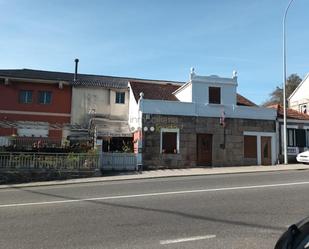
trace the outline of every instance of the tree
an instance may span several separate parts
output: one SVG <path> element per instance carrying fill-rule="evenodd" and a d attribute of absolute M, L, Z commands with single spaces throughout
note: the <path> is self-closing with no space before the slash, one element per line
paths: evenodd
<path fill-rule="evenodd" d="M 266 100 L 263 104 L 263 106 L 266 106 L 275 104 L 279 104 L 283 105 L 283 91 L 282 87 L 277 86 L 275 90 L 272 92 L 271 92 L 269 96 L 270 96 L 268 100 Z M 298 85 L 301 83 L 302 79 L 296 74 L 292 74 L 287 78 L 286 89 L 286 94 L 287 98 L 291 95 Z"/>

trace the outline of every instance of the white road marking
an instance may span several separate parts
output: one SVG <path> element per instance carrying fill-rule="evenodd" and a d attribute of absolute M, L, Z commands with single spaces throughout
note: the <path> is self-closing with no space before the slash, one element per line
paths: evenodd
<path fill-rule="evenodd" d="M 259 185 L 244 186 L 219 188 L 207 189 L 187 190 L 181 191 L 163 192 L 147 193 L 141 194 L 127 195 L 109 196 L 89 198 L 78 199 L 74 199 L 60 200 L 40 202 L 18 203 L 4 204 L 0 204 L 0 208 L 25 206 L 46 205 L 68 203 L 84 202 L 91 201 L 108 200 L 123 199 L 134 198 L 145 197 L 162 196 L 171 195 L 186 194 L 197 193 L 216 192 L 221 191 L 240 190 L 257 189 L 270 188 L 290 186 L 307 185 L 309 184 L 309 180 L 305 182 L 299 182 L 281 183 L 277 184 Z"/>
<path fill-rule="evenodd" d="M 208 235 L 204 236 L 198 236 L 185 238 L 181 238 L 172 240 L 164 240 L 160 241 L 160 244 L 163 245 L 178 243 L 194 241 L 201 240 L 209 239 L 214 238 L 217 236 L 215 235 Z"/>

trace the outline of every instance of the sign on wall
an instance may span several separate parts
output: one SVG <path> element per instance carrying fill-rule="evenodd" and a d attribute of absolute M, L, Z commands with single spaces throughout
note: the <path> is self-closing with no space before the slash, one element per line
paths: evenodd
<path fill-rule="evenodd" d="M 288 155 L 295 155 L 299 154 L 299 148 L 297 147 L 288 147 L 287 150 Z"/>

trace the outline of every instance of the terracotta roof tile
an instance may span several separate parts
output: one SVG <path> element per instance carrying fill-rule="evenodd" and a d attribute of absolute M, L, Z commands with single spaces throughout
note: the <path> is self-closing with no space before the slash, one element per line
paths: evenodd
<path fill-rule="evenodd" d="M 139 95 L 142 91 L 144 94 L 144 98 L 147 99 L 167 100 L 172 101 L 178 101 L 178 99 L 172 93 L 178 89 L 182 85 L 170 84 L 158 84 L 160 83 L 154 84 L 143 82 L 139 82 L 133 81 L 135 82 L 130 82 L 131 87 L 136 101 L 138 101 L 139 97 Z"/>
<path fill-rule="evenodd" d="M 304 120 L 309 120 L 309 115 L 299 112 L 296 110 L 288 108 L 287 111 L 287 118 L 291 119 Z M 281 105 L 277 104 L 275 104 L 267 106 L 267 108 L 272 108 L 277 110 L 277 115 L 279 118 L 283 118 L 283 107 Z"/>
<path fill-rule="evenodd" d="M 243 96 L 239 94 L 237 94 L 237 105 L 250 106 L 257 106 L 257 105 Z"/>
<path fill-rule="evenodd" d="M 176 96 L 172 93 L 182 86 L 182 84 L 173 84 L 155 83 L 141 82 L 131 81 L 130 84 L 136 101 L 138 101 L 139 97 L 139 95 L 142 91 L 144 94 L 144 98 L 147 99 L 167 100 L 170 101 L 180 101 L 175 97 Z M 237 94 L 237 105 L 248 106 L 256 106 L 256 104 L 239 94 Z"/>

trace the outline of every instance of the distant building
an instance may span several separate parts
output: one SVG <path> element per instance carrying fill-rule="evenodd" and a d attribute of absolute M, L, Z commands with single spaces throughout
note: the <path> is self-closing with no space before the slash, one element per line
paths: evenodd
<path fill-rule="evenodd" d="M 58 146 L 66 140 L 80 144 L 92 140 L 102 143 L 103 152 L 118 152 L 132 148 L 133 134 L 128 124 L 129 112 L 129 94 L 128 81 L 138 81 L 142 79 L 98 75 L 83 74 L 24 69 L 19 70 L 0 70 L 0 145 L 7 145 L 12 136 L 21 143 L 32 141 L 42 140 L 52 146 Z M 145 82 L 153 83 L 157 80 L 141 80 Z M 175 82 L 163 81 L 170 84 Z"/>
<path fill-rule="evenodd" d="M 297 111 L 302 113 L 309 114 L 309 74 L 307 74 L 305 78 L 303 80 L 294 91 L 290 96 L 288 99 L 288 103 L 289 107 L 290 108 Z"/>
<path fill-rule="evenodd" d="M 307 114 L 291 108 L 287 108 L 287 151 L 289 162 L 295 162 L 297 154 L 306 150 L 309 148 L 309 115 Z M 279 156 L 280 161 L 283 162 L 283 119 L 283 107 L 277 104 L 275 105 L 271 105 L 267 108 L 272 108 L 276 110 L 277 114 L 276 128 L 277 130 L 277 144 Z"/>
<path fill-rule="evenodd" d="M 0 121 L 2 125 L 0 125 L 0 141 L 2 145 L 8 144 L 8 138 L 12 136 L 21 139 L 19 143 L 31 143 L 31 139 L 38 138 L 55 146 L 58 146 L 66 135 L 64 128 L 65 124 L 69 124 L 71 116 L 71 86 L 69 81 L 61 77 L 56 76 L 54 72 L 47 72 L 35 70 L 21 69 L 23 70 L 0 70 Z M 27 140 L 23 138 L 32 138 Z"/>

